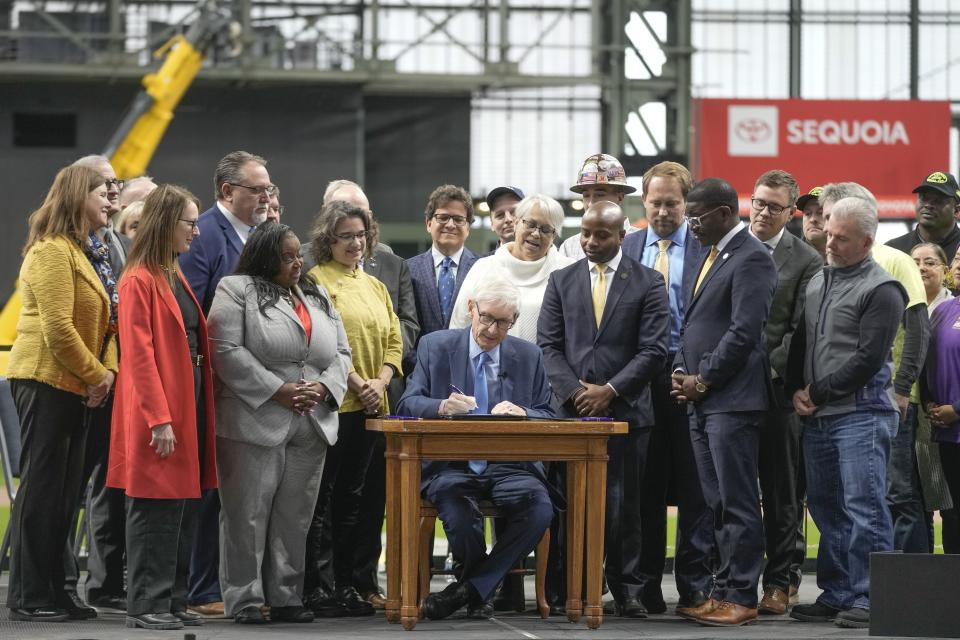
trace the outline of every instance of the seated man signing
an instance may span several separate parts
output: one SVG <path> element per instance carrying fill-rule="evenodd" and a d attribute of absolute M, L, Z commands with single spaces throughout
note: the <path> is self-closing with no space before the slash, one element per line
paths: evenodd
<path fill-rule="evenodd" d="M 421 486 L 422 495 L 435 505 L 454 557 L 462 562 L 463 570 L 459 580 L 438 593 L 428 595 L 423 610 L 429 619 L 444 619 L 465 605 L 478 610 L 488 600 L 509 570 L 535 547 L 552 519 L 553 507 L 542 465 L 538 462 L 503 462 L 474 460 L 459 462 L 425 461 Z M 418 348 L 416 365 L 397 408 L 399 414 L 427 418 L 471 412 L 552 418 L 549 386 L 538 346 L 506 334 L 519 316 L 519 292 L 513 284 L 497 279 L 484 283 L 468 303 L 472 326 L 464 329 L 436 331 L 421 338 Z M 506 525 L 489 555 L 486 551 L 479 500 L 488 499 L 502 510 Z"/>

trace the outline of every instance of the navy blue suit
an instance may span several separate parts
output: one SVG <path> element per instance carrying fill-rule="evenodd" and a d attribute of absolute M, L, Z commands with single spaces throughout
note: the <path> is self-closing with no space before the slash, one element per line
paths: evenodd
<path fill-rule="evenodd" d="M 610 417 L 630 423 L 629 437 L 615 437 L 608 440 L 607 499 L 605 525 L 605 574 L 610 589 L 617 602 L 639 597 L 640 586 L 628 570 L 628 559 L 635 564 L 636 548 L 623 548 L 622 526 L 624 511 L 636 512 L 638 485 L 645 461 L 650 428 L 654 423 L 649 384 L 662 373 L 666 361 L 670 311 L 663 277 L 625 254 L 612 278 L 599 328 L 596 323 L 592 303 L 589 263 L 585 258 L 550 275 L 538 322 L 538 344 L 543 348 L 545 364 L 557 405 L 566 416 L 577 416 L 572 400 L 581 386 L 579 380 L 598 385 L 610 384 L 618 395 L 610 405 Z M 625 468 L 630 468 L 630 478 L 625 477 Z"/>
<path fill-rule="evenodd" d="M 431 461 L 424 463 L 421 486 L 423 495 L 436 507 L 454 556 L 463 563 L 463 579 L 469 580 L 484 601 L 488 600 L 507 572 L 536 546 L 552 519 L 553 506 L 542 464 L 538 462 L 502 463 L 490 462 L 482 474 L 476 474 L 463 462 Z M 451 383 L 469 395 L 474 393 L 473 366 L 469 358 L 470 328 L 439 331 L 423 336 L 418 347 L 416 365 L 397 408 L 399 414 L 436 419 L 442 399 L 449 397 Z M 556 417 L 550 403 L 550 391 L 540 350 L 532 343 L 507 335 L 500 345 L 500 373 L 489 398 L 489 409 L 505 400 L 524 408 L 528 416 L 548 418 Z M 489 499 L 504 512 L 505 524 L 490 555 L 486 554 L 481 515 L 477 507 L 479 499 Z"/>
<path fill-rule="evenodd" d="M 661 586 L 666 557 L 667 531 L 667 504 L 678 505 L 677 537 L 674 564 L 674 573 L 681 604 L 692 603 L 696 592 L 708 593 L 712 579 L 713 526 L 711 513 L 704 502 L 692 449 L 687 409 L 671 397 L 671 369 L 676 347 L 672 344 L 667 364 L 650 386 L 655 422 L 648 444 L 647 460 L 639 486 L 639 503 L 633 514 L 628 505 L 625 511 L 623 539 L 624 549 L 634 553 L 625 555 L 625 569 L 641 587 L 641 600 L 650 613 L 666 609 Z M 703 257 L 702 245 L 688 227 L 683 242 L 682 274 L 671 273 L 671 280 L 681 277 L 681 303 L 676 310 L 671 306 L 671 314 L 679 314 L 670 320 L 681 326 Z M 623 253 L 642 263 L 648 240 L 647 229 L 625 236 L 622 247 Z M 627 479 L 632 480 L 633 469 L 626 469 Z"/>
<path fill-rule="evenodd" d="M 189 252 L 180 255 L 180 266 L 206 316 L 209 311 L 219 280 L 234 272 L 243 247 L 237 232 L 215 203 L 211 208 L 200 215 L 197 224 L 200 234 L 192 243 Z M 204 604 L 223 600 L 219 583 L 219 494 L 216 489 L 203 492 L 192 548 L 188 584 L 188 603 L 193 604 Z"/>
<path fill-rule="evenodd" d="M 777 283 L 777 271 L 766 247 L 744 227 L 724 247 L 689 302 L 674 367 L 689 374 L 699 374 L 709 387 L 706 396 L 690 407 L 691 437 L 703 494 L 707 504 L 713 510 L 717 560 L 715 597 L 753 608 L 757 607 L 757 587 L 763 559 L 763 535 L 757 478 L 758 470 L 759 425 L 770 404 L 770 369 L 764 331 Z"/>
<path fill-rule="evenodd" d="M 428 250 L 407 260 L 407 264 L 413 285 L 417 316 L 420 326 L 420 337 L 424 336 L 432 332 L 448 328 L 448 322 L 444 322 L 440 306 L 436 272 L 433 259 L 432 250 Z M 470 269 L 479 257 L 464 247 L 457 269 L 457 274 L 452 300 L 457 299 L 462 283 Z M 404 363 L 412 366 L 412 362 L 408 361 Z"/>

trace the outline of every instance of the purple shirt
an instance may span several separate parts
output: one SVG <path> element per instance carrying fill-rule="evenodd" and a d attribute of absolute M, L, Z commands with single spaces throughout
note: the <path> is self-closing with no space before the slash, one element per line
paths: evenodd
<path fill-rule="evenodd" d="M 931 317 L 932 335 L 927 354 L 926 372 L 928 392 L 932 401 L 938 405 L 949 404 L 960 410 L 960 298 L 955 298 L 944 302 L 938 306 Z M 944 429 L 933 427 L 932 432 L 933 440 L 939 442 L 960 443 L 960 422 L 956 422 Z"/>

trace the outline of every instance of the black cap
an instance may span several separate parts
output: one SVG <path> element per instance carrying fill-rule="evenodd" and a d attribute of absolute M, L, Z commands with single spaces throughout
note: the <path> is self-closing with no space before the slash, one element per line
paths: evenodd
<path fill-rule="evenodd" d="M 943 194 L 954 198 L 960 200 L 960 189 L 956 179 L 948 172 L 936 171 L 927 175 L 922 183 L 913 190 L 913 193 L 918 193 L 922 190 L 929 189 L 937 191 Z"/>
<path fill-rule="evenodd" d="M 525 196 L 522 190 L 517 187 L 511 186 L 502 186 L 493 189 L 486 195 L 486 202 L 491 211 L 494 207 L 494 203 L 496 199 L 503 195 L 513 195 L 519 200 L 523 200 Z"/>
<path fill-rule="evenodd" d="M 824 189 L 820 186 L 818 186 L 813 188 L 806 194 L 799 197 L 796 203 L 796 208 L 802 211 L 805 205 L 811 200 L 818 199 Z"/>

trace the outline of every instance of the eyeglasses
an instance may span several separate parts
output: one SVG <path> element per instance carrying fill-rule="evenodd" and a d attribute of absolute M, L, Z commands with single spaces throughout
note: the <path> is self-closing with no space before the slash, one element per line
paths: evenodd
<path fill-rule="evenodd" d="M 478 318 L 481 325 L 488 327 L 495 324 L 498 330 L 503 331 L 507 331 L 515 325 L 516 317 L 510 320 L 504 319 L 498 319 L 482 311 L 477 304 Z"/>
<path fill-rule="evenodd" d="M 297 261 L 302 261 L 303 257 L 299 255 L 288 254 L 286 253 L 281 255 L 281 261 L 284 265 L 288 265 L 292 264 Z"/>
<path fill-rule="evenodd" d="M 278 217 L 282 217 L 285 211 L 285 206 L 281 205 L 277 207 L 270 207 L 270 211 L 275 212 Z"/>
<path fill-rule="evenodd" d="M 721 205 L 717 207 L 698 216 L 691 216 L 685 213 L 684 217 L 692 229 L 699 228 L 702 224 L 702 220 L 714 212 L 726 206 L 727 205 Z"/>
<path fill-rule="evenodd" d="M 757 198 L 751 198 L 751 203 L 752 207 L 755 211 L 760 212 L 766 208 L 771 215 L 776 216 L 792 208 L 792 206 L 783 206 Z"/>
<path fill-rule="evenodd" d="M 354 240 L 362 242 L 370 239 L 371 233 L 363 230 L 363 232 L 334 234 L 333 237 L 338 240 L 345 242 L 350 242 Z"/>
<path fill-rule="evenodd" d="M 445 214 L 436 214 L 431 217 L 443 226 L 449 222 L 453 222 L 454 226 L 461 227 L 468 223 L 468 219 L 464 216 Z"/>
<path fill-rule="evenodd" d="M 111 185 L 114 185 L 118 191 L 122 190 L 124 188 L 125 182 L 122 180 L 115 178 L 105 179 L 105 186 L 109 189 Z"/>
<path fill-rule="evenodd" d="M 266 194 L 271 196 L 277 193 L 278 188 L 276 185 L 254 186 L 245 185 L 237 183 L 228 182 L 226 183 L 236 187 L 241 187 L 249 190 L 253 192 L 258 196 Z"/>
<path fill-rule="evenodd" d="M 539 230 L 541 235 L 551 235 L 555 234 L 556 230 L 552 225 L 540 225 L 532 220 L 526 219 L 526 218 L 521 221 L 529 231 Z"/>
<path fill-rule="evenodd" d="M 192 231 L 196 228 L 198 223 L 198 219 L 193 219 L 191 220 L 179 218 L 178 220 L 187 223 Z"/>

